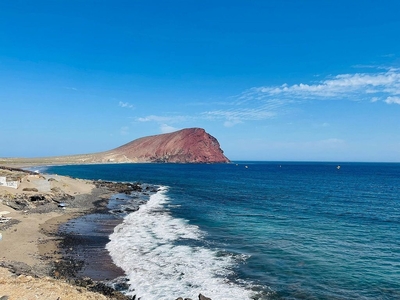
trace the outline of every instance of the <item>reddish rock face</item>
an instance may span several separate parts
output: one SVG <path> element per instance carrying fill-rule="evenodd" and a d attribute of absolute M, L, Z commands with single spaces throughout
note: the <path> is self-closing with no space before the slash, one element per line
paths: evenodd
<path fill-rule="evenodd" d="M 225 157 L 217 139 L 205 132 L 205 130 L 200 128 L 190 128 L 171 133 L 152 136 L 141 138 L 133 141 L 108 152 L 106 156 L 113 160 L 118 161 L 157 162 L 190 163 L 226 163 L 230 160 Z"/>

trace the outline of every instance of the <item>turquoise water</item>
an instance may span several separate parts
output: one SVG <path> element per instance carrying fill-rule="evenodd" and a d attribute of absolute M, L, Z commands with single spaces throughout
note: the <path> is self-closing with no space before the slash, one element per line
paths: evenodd
<path fill-rule="evenodd" d="M 61 166 L 47 168 L 47 172 L 83 178 L 122 181 L 137 181 L 161 186 L 162 190 L 150 198 L 148 205 L 127 217 L 112 236 L 108 249 L 115 260 L 126 272 L 132 283 L 132 294 L 137 294 L 144 299 L 163 299 L 160 295 L 176 295 L 195 298 L 199 291 L 213 299 L 361 299 L 400 299 L 400 164 L 358 163 L 342 163 L 339 170 L 336 163 L 239 162 L 230 164 L 201 165 L 181 164 L 137 164 Z"/>

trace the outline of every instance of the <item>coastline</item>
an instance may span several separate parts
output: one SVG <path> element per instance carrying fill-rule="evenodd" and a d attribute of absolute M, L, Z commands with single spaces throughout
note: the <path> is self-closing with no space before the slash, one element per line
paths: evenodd
<path fill-rule="evenodd" d="M 66 176 L 34 174 L 21 170 L 4 171 L 8 176 L 19 177 L 20 186 L 16 189 L 0 186 L 0 211 L 3 221 L 0 225 L 0 284 L 2 288 L 0 292 L 0 297 L 7 296 L 11 299 L 33 298 L 46 299 L 50 297 L 59 297 L 65 299 L 132 299 L 101 283 L 88 278 L 82 279 L 74 276 L 74 272 L 68 272 L 75 266 L 70 264 L 71 261 L 66 261 L 62 243 L 66 237 L 60 234 L 59 227 L 71 220 L 100 210 L 104 210 L 111 196 L 116 193 L 122 188 L 122 184 L 105 186 L 88 180 L 74 179 Z M 117 270 L 116 274 L 124 275 L 122 270 Z M 110 258 L 106 263 L 113 264 Z M 114 264 L 109 268 L 117 268 Z"/>

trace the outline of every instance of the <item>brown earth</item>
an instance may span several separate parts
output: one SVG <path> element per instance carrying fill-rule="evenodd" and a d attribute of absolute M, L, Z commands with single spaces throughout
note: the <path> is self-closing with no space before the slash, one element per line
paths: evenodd
<path fill-rule="evenodd" d="M 152 136 L 141 138 L 110 151 L 104 153 L 108 160 L 122 161 L 126 159 L 133 161 L 144 162 L 158 162 L 181 163 L 226 163 L 230 161 L 225 157 L 217 139 L 205 132 L 205 130 L 200 128 L 185 129 L 171 133 Z"/>

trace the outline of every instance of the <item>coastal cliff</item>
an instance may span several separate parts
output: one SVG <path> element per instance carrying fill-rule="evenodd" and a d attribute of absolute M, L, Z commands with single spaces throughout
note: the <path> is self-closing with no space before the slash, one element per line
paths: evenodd
<path fill-rule="evenodd" d="M 103 153 L 105 159 L 109 161 L 115 161 L 119 162 L 124 161 L 147 162 L 182 163 L 226 163 L 230 160 L 224 155 L 216 138 L 207 133 L 204 129 L 198 128 L 187 128 L 171 133 L 163 134 L 140 138 L 110 151 Z"/>

